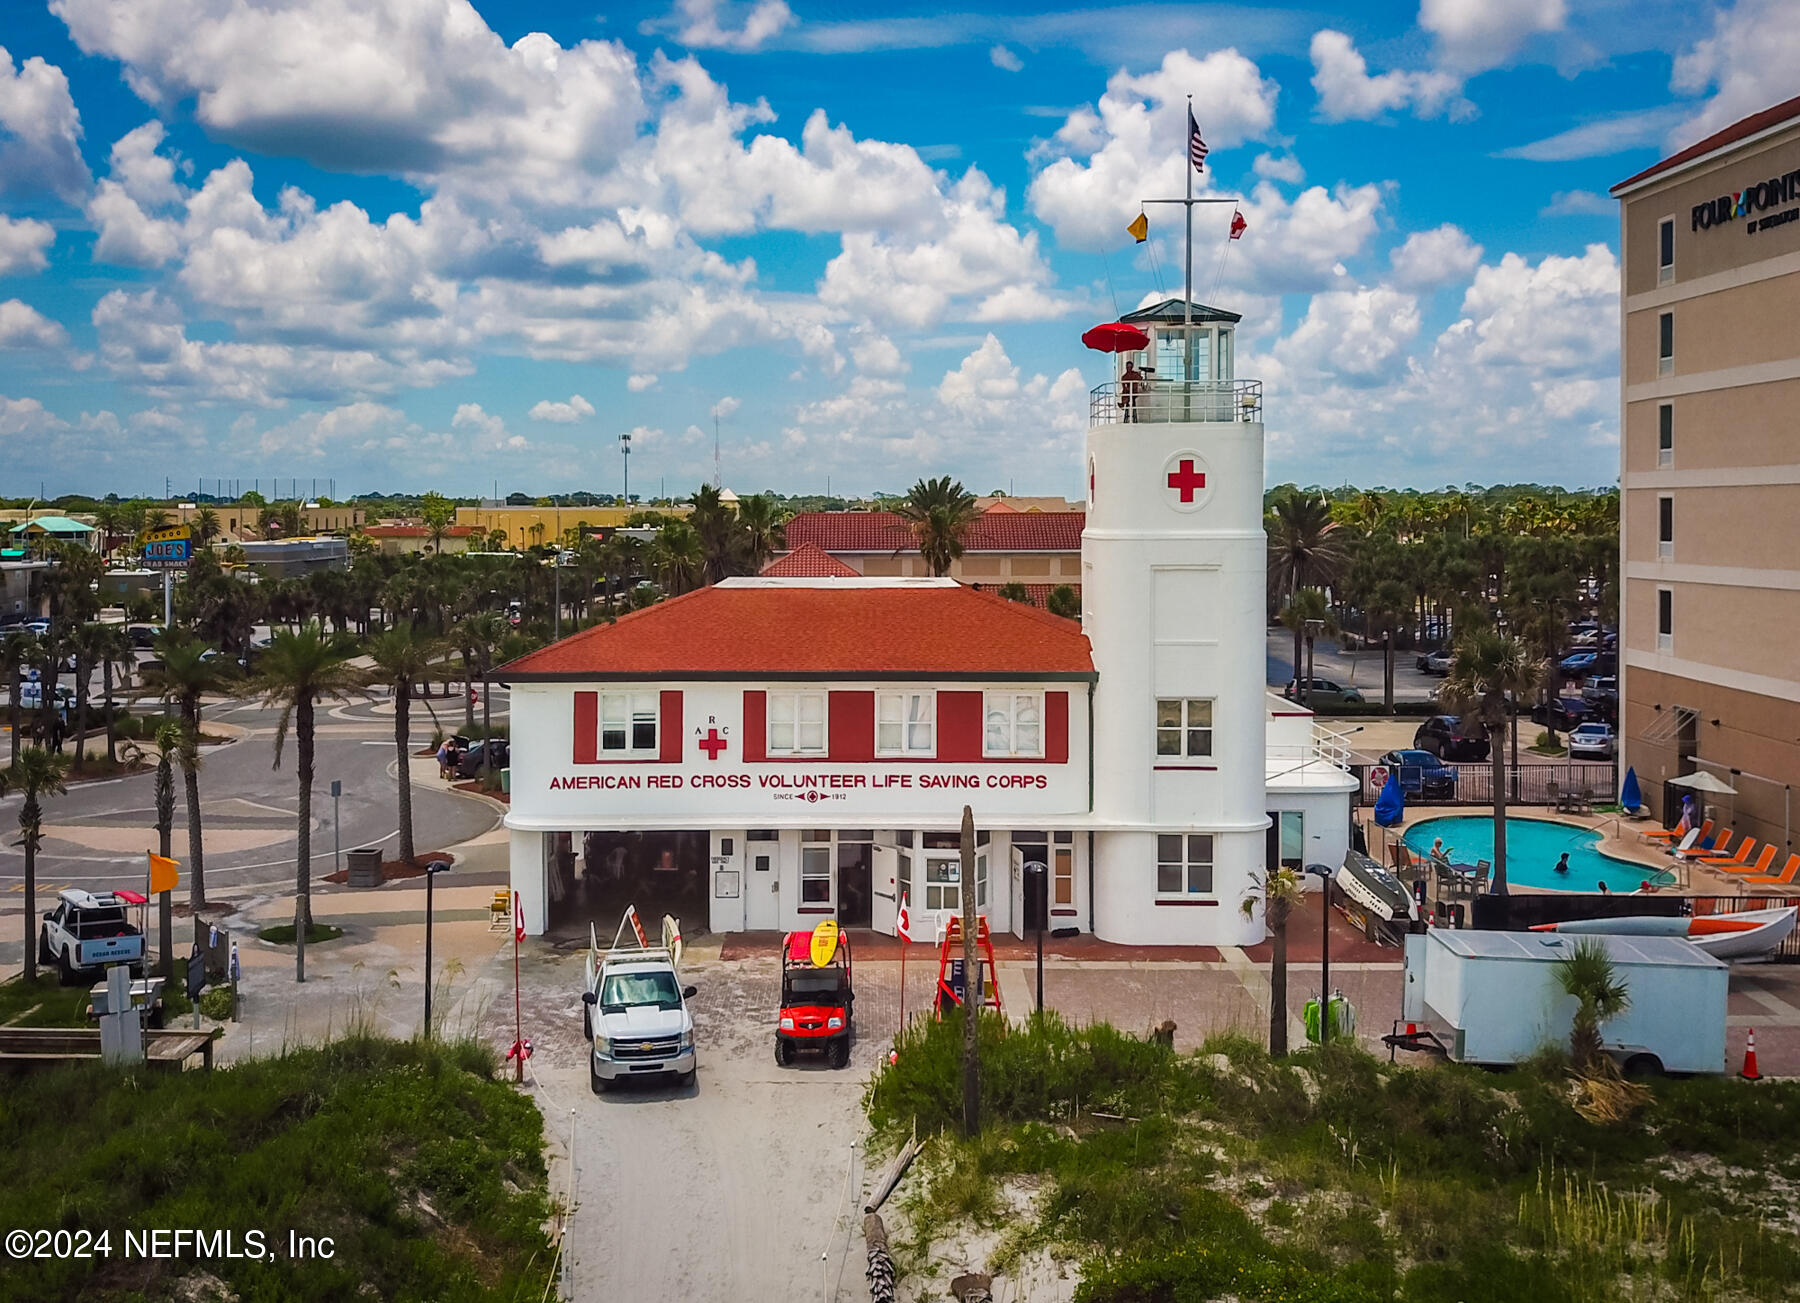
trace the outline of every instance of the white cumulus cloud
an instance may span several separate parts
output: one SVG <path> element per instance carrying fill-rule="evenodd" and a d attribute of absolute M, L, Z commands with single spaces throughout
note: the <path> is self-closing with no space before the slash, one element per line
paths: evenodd
<path fill-rule="evenodd" d="M 47 265 L 47 250 L 55 240 L 55 229 L 49 223 L 33 219 L 12 219 L 0 214 L 0 275 L 27 274 L 43 270 Z"/>
<path fill-rule="evenodd" d="M 1376 119 L 1391 111 L 1410 109 L 1421 118 L 1431 118 L 1448 109 L 1453 117 L 1472 117 L 1473 107 L 1460 99 L 1461 78 L 1447 72 L 1394 70 L 1370 76 L 1366 61 L 1347 34 L 1327 28 L 1314 34 L 1309 51 L 1314 68 L 1313 83 L 1321 116 L 1331 121 Z"/>
<path fill-rule="evenodd" d="M 994 67 L 1011 72 L 1020 72 L 1024 65 L 1020 57 L 1002 42 L 993 46 L 989 52 L 990 61 Z"/>
<path fill-rule="evenodd" d="M 785 0 L 758 0 L 752 5 L 728 5 L 722 0 L 679 0 L 675 14 L 664 25 L 677 25 L 676 39 L 682 44 L 694 48 L 716 48 L 741 52 L 754 51 L 795 22 L 795 16 Z M 727 10 L 742 10 L 742 22 L 736 27 L 728 26 Z M 645 24 L 653 30 L 656 24 Z"/>
<path fill-rule="evenodd" d="M 1425 289 L 1466 279 L 1479 265 L 1482 249 L 1459 227 L 1447 223 L 1431 230 L 1413 233 L 1390 254 L 1394 283 L 1404 288 Z"/>
<path fill-rule="evenodd" d="M 546 422 L 567 424 L 594 415 L 595 408 L 581 394 L 574 394 L 566 401 L 541 400 L 530 409 L 529 415 L 532 419 Z"/>
<path fill-rule="evenodd" d="M 61 325 L 45 317 L 34 308 L 18 299 L 0 301 L 0 347 L 26 347 L 49 348 L 57 347 L 67 342 L 67 333 Z"/>
<path fill-rule="evenodd" d="M 1435 57 L 1443 67 L 1469 75 L 1504 65 L 1534 35 L 1562 30 L 1567 17 L 1565 0 L 1421 0 L 1418 24 L 1435 37 Z"/>
<path fill-rule="evenodd" d="M 635 373 L 628 376 L 626 384 L 629 391 L 633 393 L 639 393 L 654 387 L 658 381 L 658 376 L 651 373 Z"/>
<path fill-rule="evenodd" d="M 1800 87 L 1795 70 L 1800 64 L 1800 24 L 1790 0 L 1736 0 L 1735 4 L 1715 9 L 1711 33 L 1675 59 L 1671 86 L 1678 92 L 1690 95 L 1712 93 L 1702 108 L 1673 129 L 1667 139 L 1668 148 L 1674 151 L 1755 112 L 1792 97 Z"/>
<path fill-rule="evenodd" d="M 50 193 L 73 202 L 89 185 L 90 175 L 80 153 L 81 122 L 62 69 L 34 55 L 15 65 L 9 50 L 0 45 L 0 194 Z"/>

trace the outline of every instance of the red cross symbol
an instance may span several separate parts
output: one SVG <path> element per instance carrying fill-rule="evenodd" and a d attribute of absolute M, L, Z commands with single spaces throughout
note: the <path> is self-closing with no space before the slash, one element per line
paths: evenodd
<path fill-rule="evenodd" d="M 716 760 L 718 756 L 728 745 L 727 739 L 719 736 L 715 728 L 710 728 L 706 737 L 700 740 L 697 745 L 708 754 L 709 760 Z"/>
<path fill-rule="evenodd" d="M 1206 475 L 1202 472 L 1196 472 L 1192 459 L 1181 459 L 1178 470 L 1169 474 L 1167 480 L 1168 487 L 1179 490 L 1181 503 L 1190 503 L 1194 501 L 1194 494 L 1197 489 L 1203 489 L 1206 485 Z"/>

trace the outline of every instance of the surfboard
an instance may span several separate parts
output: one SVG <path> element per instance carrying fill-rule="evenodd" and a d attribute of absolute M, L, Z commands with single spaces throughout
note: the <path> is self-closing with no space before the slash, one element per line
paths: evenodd
<path fill-rule="evenodd" d="M 816 967 L 822 968 L 830 964 L 837 950 L 839 941 L 839 928 L 835 920 L 827 919 L 820 922 L 813 931 L 810 949 L 811 962 Z"/>

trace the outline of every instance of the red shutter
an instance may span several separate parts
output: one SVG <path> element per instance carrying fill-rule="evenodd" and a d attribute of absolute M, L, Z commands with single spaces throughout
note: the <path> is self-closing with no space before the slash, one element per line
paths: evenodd
<path fill-rule="evenodd" d="M 1069 756 L 1069 694 L 1065 692 L 1047 692 L 1045 696 L 1045 760 L 1051 763 L 1067 763 Z"/>
<path fill-rule="evenodd" d="M 573 694 L 573 719 L 574 733 L 573 762 L 578 765 L 598 763 L 598 693 L 593 691 L 578 691 Z"/>
<path fill-rule="evenodd" d="M 942 761 L 979 761 L 982 757 L 982 693 L 978 691 L 939 691 L 937 695 L 938 727 L 938 759 Z"/>
<path fill-rule="evenodd" d="M 665 690 L 660 693 L 659 728 L 659 759 L 665 763 L 678 763 L 682 760 L 684 746 L 683 725 L 683 693 L 678 690 Z"/>
<path fill-rule="evenodd" d="M 828 705 L 828 759 L 839 762 L 866 762 L 874 759 L 874 694 L 870 691 L 830 691 Z"/>
<path fill-rule="evenodd" d="M 746 690 L 743 695 L 742 752 L 745 763 L 766 761 L 766 692 L 759 690 Z"/>

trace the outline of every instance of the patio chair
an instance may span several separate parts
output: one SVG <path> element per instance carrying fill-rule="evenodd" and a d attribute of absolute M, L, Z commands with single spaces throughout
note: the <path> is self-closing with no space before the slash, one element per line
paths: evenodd
<path fill-rule="evenodd" d="M 1707 861 L 1707 867 L 1717 871 L 1734 875 L 1768 875 L 1778 849 L 1773 844 L 1766 844 L 1754 863 L 1745 860 L 1741 860 L 1724 863 L 1712 861 Z"/>
<path fill-rule="evenodd" d="M 1646 840 L 1662 842 L 1672 845 L 1683 841 L 1688 835 L 1675 830 L 1654 830 L 1640 833 Z M 1709 836 L 1714 826 L 1713 820 L 1708 817 L 1698 829 L 1698 837 L 1703 839 Z"/>
<path fill-rule="evenodd" d="M 1563 810 L 1563 798 L 1560 787 L 1555 779 L 1546 780 L 1546 804 L 1555 811 L 1559 812 Z"/>
<path fill-rule="evenodd" d="M 1475 874 L 1472 894 L 1477 895 L 1485 894 L 1488 889 L 1492 865 L 1488 860 L 1478 860 L 1475 867 Z"/>
<path fill-rule="evenodd" d="M 1780 874 L 1752 876 L 1742 879 L 1747 884 L 1784 886 L 1800 885 L 1795 883 L 1796 876 L 1800 874 L 1800 854 L 1791 854 Z"/>

